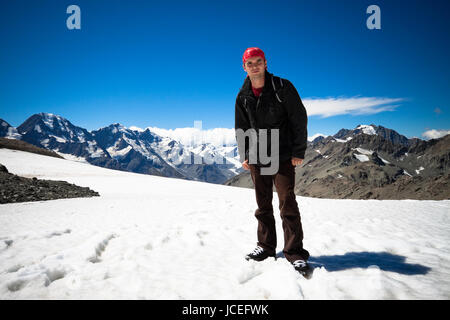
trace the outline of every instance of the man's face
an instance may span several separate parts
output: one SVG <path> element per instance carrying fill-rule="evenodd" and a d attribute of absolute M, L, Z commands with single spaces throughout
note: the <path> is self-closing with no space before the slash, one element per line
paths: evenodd
<path fill-rule="evenodd" d="M 247 73 L 249 77 L 256 77 L 264 75 L 265 70 L 267 66 L 267 61 L 261 57 L 257 56 L 258 57 L 254 57 L 248 58 L 243 66 L 244 69 Z"/>

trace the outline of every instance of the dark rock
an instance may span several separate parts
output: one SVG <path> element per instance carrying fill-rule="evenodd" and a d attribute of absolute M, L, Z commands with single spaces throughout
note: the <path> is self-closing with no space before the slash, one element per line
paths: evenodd
<path fill-rule="evenodd" d="M 0 204 L 18 202 L 38 201 L 68 198 L 88 197 L 99 196 L 98 192 L 94 191 L 87 187 L 82 187 L 63 181 L 41 180 L 34 177 L 32 179 L 18 176 L 7 172 L 0 171 Z"/>
<path fill-rule="evenodd" d="M 6 167 L 1 164 L 0 165 L 0 172 L 8 173 L 8 171 Z"/>

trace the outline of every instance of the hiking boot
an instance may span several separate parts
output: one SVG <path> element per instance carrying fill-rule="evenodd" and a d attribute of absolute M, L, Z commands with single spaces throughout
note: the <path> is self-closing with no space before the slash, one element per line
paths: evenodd
<path fill-rule="evenodd" d="M 262 261 L 269 257 L 274 257 L 275 259 L 275 254 L 271 254 L 267 251 L 262 248 L 263 247 L 257 246 L 250 254 L 246 255 L 245 259 L 248 260 L 252 259 L 253 260 L 258 261 Z"/>
<path fill-rule="evenodd" d="M 313 270 L 310 266 L 306 261 L 300 259 L 293 262 L 292 263 L 296 271 L 297 271 L 305 277 L 305 278 L 310 279 L 312 276 L 312 270 Z"/>

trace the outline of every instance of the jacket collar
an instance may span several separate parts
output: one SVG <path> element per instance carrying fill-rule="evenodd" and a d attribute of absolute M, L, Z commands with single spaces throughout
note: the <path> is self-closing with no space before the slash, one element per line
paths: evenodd
<path fill-rule="evenodd" d="M 241 88 L 240 93 L 247 96 L 253 96 L 253 95 L 250 78 L 247 76 L 242 87 Z M 265 74 L 265 78 L 264 87 L 262 93 L 266 93 L 273 89 L 272 88 L 272 78 L 273 74 L 269 73 L 266 69 Z"/>

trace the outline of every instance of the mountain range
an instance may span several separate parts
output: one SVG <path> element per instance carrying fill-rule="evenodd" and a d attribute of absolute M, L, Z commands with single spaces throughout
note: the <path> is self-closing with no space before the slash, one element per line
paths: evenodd
<path fill-rule="evenodd" d="M 297 195 L 326 198 L 379 199 L 450 199 L 449 176 L 450 152 L 450 134 L 438 139 L 424 140 L 417 138 L 408 138 L 391 129 L 372 124 L 360 125 L 353 129 L 342 129 L 332 136 L 320 135 L 309 141 L 303 164 L 296 168 L 296 184 L 295 191 Z M 168 137 L 161 136 L 150 130 L 132 130 L 118 123 L 92 131 L 73 125 L 70 121 L 60 116 L 48 113 L 41 113 L 32 115 L 16 129 L 0 118 L 0 137 L 24 141 L 38 147 L 54 151 L 66 158 L 90 163 L 98 166 L 125 171 L 243 187 L 254 188 L 249 172 L 242 169 L 237 151 L 237 145 L 219 146 L 208 143 L 187 145 Z M 208 157 L 214 159 L 223 159 L 225 162 L 207 161 Z"/>
<path fill-rule="evenodd" d="M 319 136 L 308 142 L 305 158 L 301 166 L 296 168 L 296 186 L 294 192 L 298 195 L 323 198 L 346 199 L 450 199 L 450 135 L 426 141 L 418 138 L 408 138 L 391 129 L 372 125 L 358 125 L 354 130 L 342 129 L 332 136 Z M 227 185 L 253 188 L 253 183 L 248 171 L 239 174 L 224 183 Z"/>
<path fill-rule="evenodd" d="M 57 152 L 66 158 L 81 160 L 97 166 L 125 171 L 214 183 L 220 184 L 243 170 L 238 163 L 237 146 L 228 146 L 218 147 L 208 143 L 203 143 L 199 145 L 185 145 L 168 137 L 162 137 L 148 129 L 141 131 L 129 129 L 118 123 L 92 131 L 76 126 L 66 119 L 60 116 L 48 113 L 39 113 L 31 116 L 26 121 L 16 128 L 0 118 L 0 137 L 22 140 L 36 146 Z M 222 164 L 205 160 L 206 155 L 223 160 Z"/>

